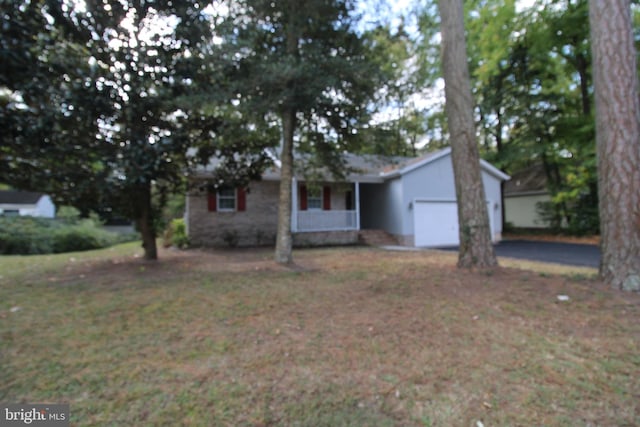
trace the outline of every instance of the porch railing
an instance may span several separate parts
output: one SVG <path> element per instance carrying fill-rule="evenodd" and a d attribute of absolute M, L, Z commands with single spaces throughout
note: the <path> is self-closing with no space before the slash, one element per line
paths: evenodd
<path fill-rule="evenodd" d="M 357 212 L 353 210 L 327 211 L 297 211 L 297 229 L 293 231 L 302 232 L 333 231 L 358 230 L 357 216 Z"/>

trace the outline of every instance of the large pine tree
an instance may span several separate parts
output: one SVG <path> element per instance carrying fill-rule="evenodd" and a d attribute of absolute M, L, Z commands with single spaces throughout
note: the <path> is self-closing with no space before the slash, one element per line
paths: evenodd
<path fill-rule="evenodd" d="M 462 0 L 439 0 L 439 8 L 441 17 L 443 70 L 445 82 L 446 109 L 451 143 L 456 192 L 457 197 L 460 245 L 458 266 L 467 268 L 474 267 L 491 267 L 497 265 L 495 253 L 492 245 L 485 193 L 481 174 L 479 152 L 476 140 L 476 133 L 473 115 L 473 104 L 467 60 Z"/>
<path fill-rule="evenodd" d="M 601 277 L 614 288 L 626 290 L 640 291 L 640 104 L 638 96 L 638 80 L 636 64 L 636 56 L 629 0 L 589 0 L 591 24 L 596 111 L 596 131 L 598 162 L 598 182 L 600 198 L 601 240 L 602 259 L 600 269 Z"/>

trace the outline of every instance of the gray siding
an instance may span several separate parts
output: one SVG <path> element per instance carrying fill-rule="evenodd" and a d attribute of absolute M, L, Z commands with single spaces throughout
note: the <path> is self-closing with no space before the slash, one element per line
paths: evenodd
<path fill-rule="evenodd" d="M 366 229 L 381 229 L 396 235 L 401 235 L 403 228 L 401 213 L 402 195 L 402 181 L 398 178 L 386 182 L 382 184 L 361 184 L 360 193 L 361 228 Z"/>
<path fill-rule="evenodd" d="M 451 155 L 448 155 L 422 167 L 409 172 L 403 176 L 403 207 L 402 211 L 403 235 L 414 235 L 413 212 L 408 205 L 416 199 L 428 199 L 457 200 Z M 500 180 L 483 169 L 482 175 L 486 198 L 491 204 L 492 228 L 494 232 L 494 238 L 499 239 L 502 232 L 502 214 L 500 194 Z"/>
<path fill-rule="evenodd" d="M 494 241 L 500 241 L 502 234 L 502 223 L 501 190 L 500 181 L 499 179 L 483 170 L 482 175 L 484 188 L 487 201 L 491 202 L 490 209 L 492 209 L 491 217 L 493 218 L 492 231 L 493 229 L 493 236 Z"/>
<path fill-rule="evenodd" d="M 414 235 L 414 230 L 413 211 L 411 205 L 415 199 L 432 199 L 455 200 L 455 186 L 452 165 L 450 156 L 446 156 L 424 166 L 409 172 L 402 177 L 404 190 L 403 188 L 404 197 L 402 203 L 403 235 Z"/>

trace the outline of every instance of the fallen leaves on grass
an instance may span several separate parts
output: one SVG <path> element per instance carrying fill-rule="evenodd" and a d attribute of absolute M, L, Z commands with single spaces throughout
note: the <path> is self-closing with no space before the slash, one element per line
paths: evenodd
<path fill-rule="evenodd" d="M 31 308 L 20 313 L 20 322 L 3 318 L 2 336 L 7 343 L 0 387 L 0 396 L 9 401 L 72 401 L 73 425 L 264 425 L 337 426 L 486 425 L 639 425 L 640 373 L 640 296 L 614 292 L 595 281 L 507 268 L 497 269 L 490 274 L 455 269 L 455 256 L 433 252 L 398 253 L 362 248 L 296 251 L 296 270 L 273 264 L 269 250 L 195 251 L 167 251 L 156 264 L 121 256 L 79 262 L 23 279 L 31 288 L 0 287 L 0 298 L 8 308 L 16 304 Z M 571 304 L 557 304 L 557 295 L 571 295 Z"/>

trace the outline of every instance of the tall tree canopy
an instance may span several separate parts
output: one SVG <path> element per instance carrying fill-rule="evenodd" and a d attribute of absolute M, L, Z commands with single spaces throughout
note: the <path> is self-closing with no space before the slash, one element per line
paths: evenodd
<path fill-rule="evenodd" d="M 56 2 L 2 0 L 0 20 L 0 127 L 0 181 L 19 188 L 45 190 L 75 204 L 98 204 L 99 197 L 92 189 L 95 183 L 106 178 L 107 171 L 100 161 L 110 149 L 99 142 L 95 139 L 100 129 L 96 118 L 110 110 L 108 95 L 94 83 L 103 71 L 91 63 L 85 45 L 87 38 L 72 20 L 69 11 Z"/>
<path fill-rule="evenodd" d="M 422 97 L 425 85 L 420 81 L 421 77 L 416 71 L 419 65 L 414 36 L 410 34 L 402 23 L 395 27 L 389 23 L 384 23 L 364 33 L 365 41 L 368 45 L 371 61 L 378 71 L 381 81 L 370 109 L 371 113 L 371 120 L 359 133 L 359 143 L 355 150 L 365 153 L 398 156 L 416 156 L 422 139 L 427 132 Z"/>
<path fill-rule="evenodd" d="M 593 233 L 598 231 L 597 194 L 595 166 L 594 124 L 592 102 L 591 58 L 587 17 L 587 0 L 552 0 L 538 3 L 535 7 L 519 11 L 515 0 L 474 0 L 465 2 L 465 20 L 468 37 L 468 60 L 476 104 L 474 113 L 482 156 L 512 174 L 533 163 L 543 166 L 552 200 L 544 209 L 549 225 L 568 227 L 570 231 L 578 233 Z M 420 22 L 423 35 L 420 51 L 428 55 L 439 40 L 435 32 L 438 28 L 431 3 L 427 1 Z M 436 62 L 423 60 L 421 74 L 438 78 Z M 441 112 L 436 111 L 429 120 L 443 133 L 447 131 L 440 123 Z"/>
<path fill-rule="evenodd" d="M 235 64 L 235 102 L 238 107 L 270 115 L 280 122 L 282 133 L 282 144 L 279 158 L 281 169 L 276 259 L 280 263 L 292 263 L 291 207 L 294 151 L 304 150 L 322 160 L 336 159 L 335 153 L 342 150 L 356 132 L 357 118 L 362 115 L 373 88 L 372 80 L 365 53 L 363 40 L 353 28 L 352 0 L 287 0 L 275 2 L 270 0 L 238 0 L 229 3 L 229 15 L 226 21 L 216 28 Z"/>
<path fill-rule="evenodd" d="M 3 0 L 3 11 L 10 6 L 16 15 L 2 14 L 2 45 L 3 66 L 1 77 L 3 107 L 0 119 L 8 131 L 3 134 L 1 180 L 14 186 L 52 192 L 59 198 L 76 204 L 113 206 L 134 218 L 142 235 L 146 259 L 156 259 L 155 224 L 159 206 L 152 204 L 152 193 L 159 194 L 160 206 L 168 191 L 182 183 L 188 146 L 194 143 L 187 128 L 194 115 L 187 115 L 178 101 L 192 90 L 200 72 L 207 71 L 203 61 L 211 52 L 211 15 L 203 12 L 205 4 L 197 1 L 182 1 L 63 2 Z M 86 195 L 92 198 L 88 201 L 81 198 Z"/>

